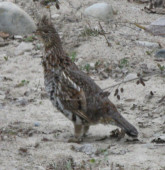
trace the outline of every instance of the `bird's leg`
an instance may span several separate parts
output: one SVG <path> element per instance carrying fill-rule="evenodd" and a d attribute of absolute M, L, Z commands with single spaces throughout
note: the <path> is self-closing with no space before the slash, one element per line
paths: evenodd
<path fill-rule="evenodd" d="M 83 125 L 83 137 L 85 137 L 87 132 L 88 132 L 89 129 L 89 125 Z"/>
<path fill-rule="evenodd" d="M 79 143 L 82 141 L 83 133 L 83 125 L 75 124 L 74 125 L 74 132 L 75 136 L 74 137 L 69 139 L 68 142 Z"/>

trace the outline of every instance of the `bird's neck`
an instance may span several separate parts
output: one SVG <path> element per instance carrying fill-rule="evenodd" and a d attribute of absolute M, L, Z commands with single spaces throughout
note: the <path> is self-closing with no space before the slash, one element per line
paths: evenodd
<path fill-rule="evenodd" d="M 52 45 L 54 46 L 47 48 L 49 47 L 45 47 L 45 55 L 43 57 L 43 64 L 44 70 L 50 71 L 52 72 L 53 70 L 53 72 L 58 69 L 63 69 L 64 67 L 64 69 L 68 67 L 68 66 L 72 64 L 72 63 L 70 59 L 66 54 L 62 47 L 63 46 L 56 45 Z"/>

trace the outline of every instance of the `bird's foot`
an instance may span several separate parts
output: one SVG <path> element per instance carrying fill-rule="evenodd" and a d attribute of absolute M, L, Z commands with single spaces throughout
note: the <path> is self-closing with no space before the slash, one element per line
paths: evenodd
<path fill-rule="evenodd" d="M 112 131 L 110 135 L 110 137 L 115 138 L 117 138 L 119 140 L 123 138 L 124 138 L 125 134 L 124 130 L 121 129 L 121 131 L 118 129 L 116 129 Z"/>
<path fill-rule="evenodd" d="M 84 140 L 81 138 L 71 137 L 68 141 L 70 143 L 80 143 Z"/>

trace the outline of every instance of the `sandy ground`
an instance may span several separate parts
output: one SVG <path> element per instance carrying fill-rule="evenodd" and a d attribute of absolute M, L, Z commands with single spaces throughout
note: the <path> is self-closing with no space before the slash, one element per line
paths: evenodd
<path fill-rule="evenodd" d="M 110 98 L 117 106 L 122 115 L 138 128 L 139 134 L 138 140 L 134 140 L 130 139 L 126 136 L 120 140 L 116 138 L 110 137 L 110 132 L 117 128 L 111 125 L 107 126 L 99 125 L 91 127 L 87 136 L 81 144 L 68 143 L 67 141 L 73 133 L 73 124 L 54 108 L 46 96 L 44 89 L 42 68 L 41 64 L 42 46 L 36 38 L 33 42 L 26 42 L 33 44 L 33 49 L 21 55 L 14 55 L 15 51 L 18 45 L 27 38 L 6 40 L 10 44 L 4 47 L 0 47 L 0 170 L 41 170 L 66 169 L 119 170 L 165 170 L 165 141 L 165 117 L 165 98 L 163 101 L 165 82 L 165 78 L 160 72 L 156 64 L 165 65 L 165 61 L 155 61 L 154 53 L 156 49 L 137 45 L 135 41 L 144 41 L 155 42 L 161 44 L 162 48 L 165 48 L 165 42 L 164 38 L 154 36 L 128 23 L 135 22 L 145 25 L 162 16 L 155 14 L 148 14 L 143 11 L 144 4 L 129 3 L 125 0 L 104 0 L 104 2 L 110 3 L 119 13 L 114 17 L 118 24 L 106 23 L 100 22 L 108 34 L 106 35 L 112 47 L 108 47 L 104 37 L 100 35 L 94 36 L 82 36 L 82 32 L 90 25 L 91 28 L 99 28 L 98 21 L 88 20 L 80 15 L 86 6 L 101 1 L 95 0 L 79 2 L 75 0 L 69 0 L 70 4 L 66 1 L 61 0 L 61 9 L 57 10 L 53 5 L 51 8 L 52 15 L 59 14 L 58 18 L 53 20 L 59 32 L 66 50 L 69 54 L 73 55 L 73 51 L 76 56 L 76 61 L 80 68 L 87 68 L 87 65 L 102 61 L 104 62 L 104 66 L 100 66 L 98 70 L 90 68 L 89 73 L 102 88 L 116 84 L 120 82 L 130 73 L 153 73 L 157 72 L 156 76 L 150 76 L 146 78 L 145 86 L 137 85 L 135 81 L 120 85 L 118 88 L 124 88 L 124 93 L 120 93 L 120 101 L 114 95 L 116 87 L 110 89 L 111 93 Z M 24 1 L 19 1 L 19 5 L 23 7 L 29 14 L 32 14 L 29 3 Z M 123 58 L 126 58 L 126 64 L 122 64 Z M 109 69 L 105 72 L 105 64 Z M 151 97 L 150 90 L 155 94 Z M 104 71 L 107 76 L 101 76 Z"/>

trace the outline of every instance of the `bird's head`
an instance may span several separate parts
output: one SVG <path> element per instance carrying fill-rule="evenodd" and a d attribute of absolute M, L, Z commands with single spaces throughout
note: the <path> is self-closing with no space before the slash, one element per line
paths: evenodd
<path fill-rule="evenodd" d="M 61 42 L 58 34 L 52 23 L 48 18 L 47 16 L 43 16 L 41 20 L 38 22 L 37 26 L 37 30 L 35 32 L 36 36 L 37 34 L 45 46 L 45 48 L 48 48 L 54 46 L 52 45 L 60 44 Z"/>

